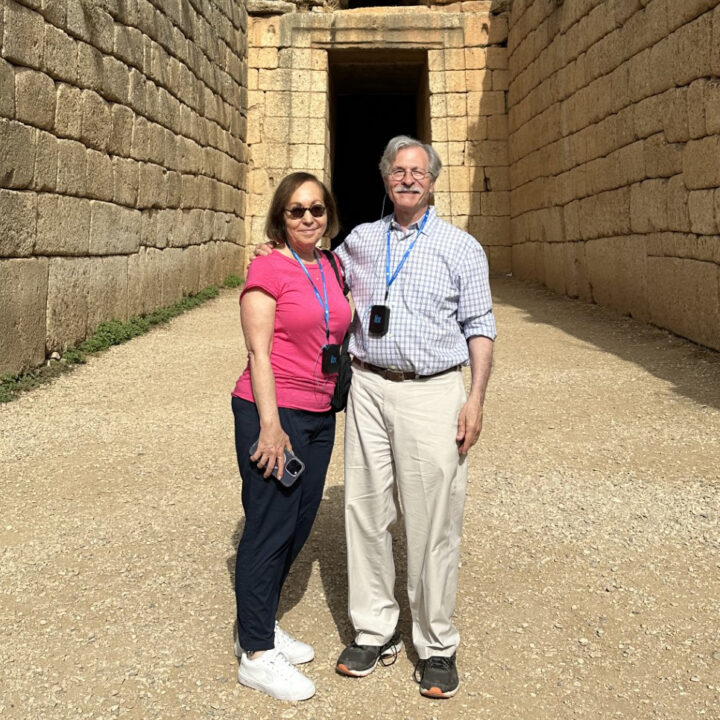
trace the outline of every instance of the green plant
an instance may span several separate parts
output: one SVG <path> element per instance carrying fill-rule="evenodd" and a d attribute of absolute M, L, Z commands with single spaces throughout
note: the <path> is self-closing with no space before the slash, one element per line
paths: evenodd
<path fill-rule="evenodd" d="M 234 288 L 238 287 L 243 284 L 243 280 L 236 275 L 232 274 L 227 276 L 222 285 L 226 288 Z"/>

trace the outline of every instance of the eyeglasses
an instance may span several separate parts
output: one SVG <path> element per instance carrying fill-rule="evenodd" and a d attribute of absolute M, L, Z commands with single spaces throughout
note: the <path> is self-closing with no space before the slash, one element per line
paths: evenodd
<path fill-rule="evenodd" d="M 432 173 L 418 168 L 408 169 L 397 167 L 390 170 L 389 176 L 396 181 L 402 181 L 405 177 L 409 172 L 414 180 L 422 180 Z"/>
<path fill-rule="evenodd" d="M 326 207 L 323 205 L 318 203 L 308 207 L 297 206 L 290 208 L 286 208 L 285 212 L 288 217 L 295 220 L 299 220 L 304 218 L 306 212 L 309 211 L 313 218 L 318 218 L 323 217 L 326 213 Z"/>

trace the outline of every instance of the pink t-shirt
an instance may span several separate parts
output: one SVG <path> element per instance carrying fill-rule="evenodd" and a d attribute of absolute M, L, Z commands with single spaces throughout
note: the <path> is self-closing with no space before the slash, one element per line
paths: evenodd
<path fill-rule="evenodd" d="M 270 255 L 255 258 L 249 266 L 245 285 L 239 299 L 252 288 L 259 288 L 271 295 L 277 302 L 276 308 L 273 341 L 270 358 L 275 380 L 278 407 L 315 411 L 328 411 L 337 376 L 322 373 L 321 349 L 326 343 L 323 308 L 316 298 L 309 280 L 296 260 L 274 250 Z M 324 274 L 329 308 L 330 343 L 338 345 L 342 342 L 351 320 L 351 310 L 327 258 L 321 254 L 321 261 Z M 233 395 L 254 402 L 249 364 L 236 383 Z M 319 294 L 323 297 L 321 275 L 318 264 L 305 265 Z M 342 265 L 335 255 L 339 272 Z"/>

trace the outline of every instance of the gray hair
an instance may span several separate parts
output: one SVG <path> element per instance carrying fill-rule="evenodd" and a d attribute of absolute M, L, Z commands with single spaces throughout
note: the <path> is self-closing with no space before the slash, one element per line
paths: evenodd
<path fill-rule="evenodd" d="M 391 139 L 386 146 L 379 164 L 380 171 L 384 181 L 388 177 L 395 159 L 399 151 L 405 148 L 412 147 L 419 147 L 425 150 L 428 156 L 428 170 L 435 180 L 439 176 L 442 166 L 442 161 L 437 153 L 430 144 L 425 144 L 414 138 L 404 135 L 399 135 Z"/>

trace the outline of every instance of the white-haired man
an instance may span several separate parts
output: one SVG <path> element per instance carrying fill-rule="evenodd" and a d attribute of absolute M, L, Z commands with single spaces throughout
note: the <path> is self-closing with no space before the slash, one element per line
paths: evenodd
<path fill-rule="evenodd" d="M 360 678 L 373 671 L 378 662 L 391 663 L 402 644 L 397 629 L 400 608 L 394 596 L 395 569 L 389 528 L 397 517 L 392 487 L 395 483 L 406 530 L 408 593 L 412 617 L 412 639 L 421 662 L 420 693 L 430 697 L 447 698 L 456 694 L 459 684 L 455 658 L 460 636 L 453 624 L 467 474 L 467 453 L 479 437 L 496 333 L 485 253 L 474 237 L 438 218 L 430 201 L 442 163 L 432 147 L 404 135 L 389 141 L 379 165 L 394 212 L 376 222 L 357 226 L 335 251 L 342 260 L 357 312 L 350 345 L 354 368 L 345 429 L 345 523 L 348 553 L 349 615 L 357 635 L 339 656 L 335 669 L 342 674 Z M 461 367 L 470 363 L 472 385 L 466 394 Z"/>

